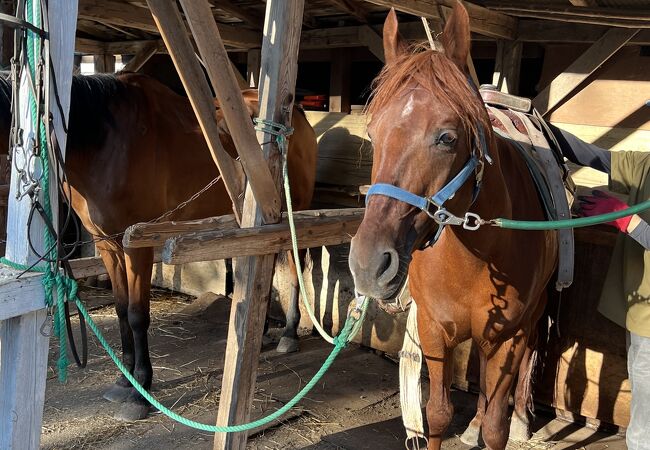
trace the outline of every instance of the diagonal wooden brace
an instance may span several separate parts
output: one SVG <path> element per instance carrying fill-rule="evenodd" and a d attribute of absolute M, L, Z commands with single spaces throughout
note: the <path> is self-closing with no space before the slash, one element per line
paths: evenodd
<path fill-rule="evenodd" d="M 251 119 L 244 102 L 216 23 L 207 0 L 180 0 L 196 43 L 206 68 L 213 88 L 216 93 L 222 111 L 252 191 L 266 223 L 275 223 L 280 219 L 281 199 L 264 156 L 260 148 Z"/>
<path fill-rule="evenodd" d="M 204 135 L 213 158 L 223 179 L 226 189 L 233 203 L 235 215 L 240 223 L 243 205 L 244 173 L 240 165 L 229 156 L 221 144 L 216 119 L 216 114 L 211 92 L 195 54 L 179 11 L 174 2 L 166 0 L 147 0 L 154 19 L 187 93 Z"/>

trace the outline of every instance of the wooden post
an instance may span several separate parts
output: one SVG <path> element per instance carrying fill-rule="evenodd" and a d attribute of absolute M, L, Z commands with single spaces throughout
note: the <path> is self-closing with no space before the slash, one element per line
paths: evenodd
<path fill-rule="evenodd" d="M 247 177 L 247 181 L 263 214 L 265 222 L 272 223 L 279 220 L 281 205 L 279 189 L 275 185 L 267 164 L 259 150 L 259 145 L 251 122 L 251 118 L 237 84 L 230 61 L 224 46 L 207 0 L 180 0 L 181 4 L 187 18 L 200 54 L 203 60 L 213 88 L 219 101 L 221 109 Z"/>
<path fill-rule="evenodd" d="M 513 94 L 518 94 L 518 90 L 520 75 L 521 59 L 523 44 L 521 41 L 513 41 L 497 40 L 497 53 L 495 61 L 495 66 L 492 84 L 503 92 Z"/>
<path fill-rule="evenodd" d="M 336 112 L 350 113 L 351 108 L 350 101 L 350 64 L 351 60 L 349 48 L 342 48 L 332 53 L 332 58 L 330 74 L 329 101 L 329 112 Z"/>
<path fill-rule="evenodd" d="M 610 28 L 607 32 L 567 68 L 564 72 L 559 75 L 543 90 L 533 99 L 533 105 L 543 115 L 548 113 L 564 100 L 586 79 L 640 31 L 636 29 Z"/>
<path fill-rule="evenodd" d="M 247 81 L 248 85 L 252 88 L 257 88 L 259 85 L 259 77 L 261 61 L 261 49 L 249 49 L 247 56 Z"/>
<path fill-rule="evenodd" d="M 212 95 L 199 62 L 195 56 L 193 47 L 185 29 L 185 25 L 175 4 L 166 0 L 146 0 L 189 98 L 202 130 L 213 158 L 220 172 L 226 188 L 234 206 L 234 212 L 239 221 L 241 217 L 242 201 L 240 196 L 243 191 L 244 174 L 242 168 L 227 154 L 220 141 Z"/>
<path fill-rule="evenodd" d="M 49 337 L 41 332 L 47 317 L 40 274 L 29 275 L 16 279 L 17 271 L 0 268 L 0 448 L 10 450 L 39 449 L 46 379 Z M 61 108 L 52 108 L 53 128 L 62 152 L 65 151 L 66 135 L 63 131 L 61 112 L 67 116 L 69 106 L 77 14 L 77 2 L 68 0 L 50 0 L 48 6 L 49 40 L 43 41 L 51 56 L 45 63 L 44 73 L 48 73 L 50 69 L 55 73 L 58 86 L 59 104 Z M 42 238 L 45 226 L 37 217 L 32 223 L 32 229 L 28 230 L 27 223 L 31 207 L 30 198 L 26 196 L 19 201 L 16 196 L 18 172 L 12 166 L 12 179 L 9 203 L 7 259 L 20 264 L 33 264 L 38 258 L 28 249 L 27 234 L 30 230 L 36 249 L 40 252 L 46 252 Z M 26 143 L 30 141 L 35 132 L 28 106 L 29 88 L 25 74 L 20 81 L 18 126 L 23 129 Z M 52 208 L 56 224 L 57 189 L 53 185 L 50 191 Z M 55 105 L 54 91 L 46 84 L 45 93 L 50 105 Z M 13 158 L 22 158 L 21 152 L 17 152 Z"/>
<path fill-rule="evenodd" d="M 259 355 L 268 298 L 270 292 L 275 255 L 239 258 L 235 262 L 235 290 L 232 303 L 223 379 L 220 398 L 217 424 L 222 425 L 242 423 L 249 420 L 256 379 Z M 290 125 L 297 71 L 297 64 L 304 0 L 267 0 L 262 53 L 260 96 L 260 118 Z M 264 142 L 263 151 L 278 186 L 280 186 L 280 163 L 278 150 L 271 136 L 260 132 L 258 138 L 260 142 Z M 216 433 L 214 446 L 215 450 L 242 450 L 246 447 L 247 432 L 230 434 Z M 248 187 L 246 194 L 242 226 L 259 226 L 262 222 L 261 211 Z"/>
<path fill-rule="evenodd" d="M 144 44 L 138 51 L 128 62 L 123 69 L 125 71 L 129 71 L 136 72 L 140 70 L 149 59 L 159 51 L 160 47 L 160 40 L 151 40 L 153 41 Z"/>
<path fill-rule="evenodd" d="M 94 55 L 94 69 L 95 73 L 115 73 L 115 56 L 110 54 L 101 54 L 99 55 Z"/>
<path fill-rule="evenodd" d="M 4 70 L 8 69 L 10 65 L 10 61 L 13 55 L 14 50 L 13 41 L 14 30 L 3 23 L 0 22 L 0 67 Z M 13 0 L 0 0 L 0 12 L 5 14 L 14 15 L 15 13 L 15 5 Z"/>

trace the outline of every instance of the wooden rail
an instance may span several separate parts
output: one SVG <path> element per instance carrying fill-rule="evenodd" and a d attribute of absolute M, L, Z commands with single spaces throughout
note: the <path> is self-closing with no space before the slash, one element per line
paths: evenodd
<path fill-rule="evenodd" d="M 215 260 L 238 257 L 275 254 L 292 248 L 289 225 L 287 221 L 281 223 L 247 228 L 233 228 L 216 231 L 206 231 L 169 239 L 163 249 L 162 261 L 167 264 L 182 264 L 190 262 Z M 295 218 L 297 240 L 299 249 L 346 243 L 350 241 L 362 221 L 364 212 L 363 208 L 336 210 L 324 210 L 319 214 L 302 215 Z"/>

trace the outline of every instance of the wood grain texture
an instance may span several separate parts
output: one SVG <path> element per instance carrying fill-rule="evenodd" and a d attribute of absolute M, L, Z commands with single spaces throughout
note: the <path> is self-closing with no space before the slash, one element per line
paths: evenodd
<path fill-rule="evenodd" d="M 247 176 L 248 183 L 267 223 L 279 221 L 281 204 L 280 196 L 258 143 L 249 113 L 241 95 L 228 55 L 222 43 L 216 23 L 212 16 L 207 0 L 181 0 L 181 4 L 188 20 L 196 43 L 206 68 L 213 88 L 216 94 L 229 131 L 239 155 L 241 163 Z"/>
<path fill-rule="evenodd" d="M 588 77 L 639 32 L 635 29 L 620 29 L 612 28 L 607 32 L 564 71 L 557 77 L 533 99 L 533 105 L 541 114 L 545 114 L 552 110 L 565 99 Z"/>
<path fill-rule="evenodd" d="M 169 239 L 163 250 L 163 262 L 167 264 L 183 264 L 188 262 L 207 261 L 236 257 L 274 254 L 292 249 L 290 229 L 286 221 L 282 223 L 248 228 L 237 228 L 220 231 L 208 231 Z M 295 221 L 298 245 L 300 249 L 346 243 L 351 240 L 362 220 L 364 211 L 363 207 L 353 209 L 343 210 L 335 215 L 323 215 L 319 217 L 297 217 Z"/>
<path fill-rule="evenodd" d="M 235 289 L 232 302 L 228 338 L 217 421 L 218 425 L 241 423 L 249 421 L 267 305 L 272 280 L 275 255 L 239 258 L 235 262 Z M 277 123 L 290 124 L 294 98 L 299 44 L 304 5 L 304 0 L 281 1 L 277 0 L 267 0 L 259 90 L 260 106 L 260 119 L 273 121 Z M 278 149 L 270 135 L 258 131 L 258 141 L 265 144 L 262 148 L 277 187 L 280 187 L 280 163 Z M 256 203 L 249 185 L 246 192 L 242 221 L 242 228 L 262 225 L 262 211 Z M 214 450 L 245 450 L 248 435 L 244 433 L 215 434 Z"/>
<path fill-rule="evenodd" d="M 194 50 L 185 29 L 180 13 L 174 4 L 165 0 L 148 0 L 149 6 L 183 84 L 205 137 L 213 159 L 218 168 L 230 197 L 233 203 L 236 216 L 240 216 L 242 208 L 241 195 L 243 191 L 244 174 L 241 166 L 228 155 L 220 142 L 214 106 L 210 89 L 199 63 L 194 54 Z"/>

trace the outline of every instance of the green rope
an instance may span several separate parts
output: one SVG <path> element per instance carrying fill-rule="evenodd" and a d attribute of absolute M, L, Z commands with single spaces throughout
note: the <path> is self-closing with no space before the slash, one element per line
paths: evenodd
<path fill-rule="evenodd" d="M 131 384 L 149 403 L 171 419 L 192 428 L 209 432 L 240 432 L 250 430 L 274 421 L 287 412 L 309 393 L 320 380 L 331 366 L 338 355 L 347 345 L 361 328 L 367 308 L 368 300 L 364 298 L 362 303 L 348 315 L 347 319 L 338 336 L 333 339 L 334 347 L 321 367 L 306 385 L 288 402 L 281 408 L 266 417 L 245 424 L 225 426 L 208 425 L 185 418 L 166 407 L 154 398 L 127 369 L 106 340 L 102 333 L 78 297 L 78 286 L 76 280 L 66 277 L 58 272 L 53 272 L 50 265 L 33 267 L 18 264 L 1 257 L 0 262 L 18 270 L 27 270 L 44 273 L 43 283 L 51 298 L 51 290 L 56 284 L 58 299 L 67 298 L 74 301 L 80 313 L 84 318 L 102 346 L 118 368 Z M 278 135 L 278 145 L 286 147 L 286 135 Z M 292 224 L 292 239 L 294 243 L 294 248 L 297 255 L 297 244 L 295 240 L 295 228 Z M 286 186 L 288 190 L 288 181 L 286 180 Z"/>
<path fill-rule="evenodd" d="M 347 345 L 359 329 L 357 324 L 363 320 L 364 315 L 362 312 L 359 316 L 349 315 L 340 333 L 334 340 L 335 346 L 321 367 L 308 383 L 288 402 L 281 408 L 267 416 L 246 424 L 224 426 L 208 425 L 185 418 L 166 407 L 154 398 L 137 380 L 128 370 L 106 340 L 102 333 L 78 297 L 78 286 L 76 280 L 58 275 L 57 279 L 61 280 L 63 288 L 68 299 L 74 299 L 79 312 L 84 318 L 102 346 L 118 368 L 133 386 L 149 403 L 171 419 L 192 428 L 209 432 L 240 432 L 250 430 L 276 420 L 288 411 L 307 395 L 320 380 L 331 366 L 338 355 Z M 17 264 L 2 258 L 1 262 L 18 270 L 28 270 L 29 266 Z M 44 271 L 48 269 L 42 268 L 32 268 L 33 271 Z M 363 303 L 361 310 L 365 311 L 367 303 Z"/>
<path fill-rule="evenodd" d="M 637 214 L 650 208 L 650 200 L 646 201 L 622 210 L 595 216 L 552 221 L 523 221 L 499 218 L 492 220 L 487 223 L 501 228 L 523 230 L 554 230 L 558 229 L 583 227 L 610 222 L 623 217 Z"/>
<path fill-rule="evenodd" d="M 43 284 L 45 292 L 45 303 L 48 308 L 53 308 L 54 302 L 54 288 L 56 288 L 56 313 L 53 318 L 53 331 L 59 340 L 59 357 L 57 363 L 59 381 L 65 382 L 67 378 L 67 369 L 68 365 L 64 302 L 65 298 L 65 279 L 59 272 L 55 263 L 49 263 L 37 270 L 43 273 Z M 47 219 L 53 224 L 53 218 L 50 195 L 50 168 L 47 145 L 47 134 L 44 121 L 39 116 L 37 103 L 33 92 L 29 89 L 29 106 L 31 118 L 40 145 L 38 157 L 42 169 L 41 180 L 43 207 Z M 27 30 L 27 66 L 32 82 L 37 83 L 40 76 L 37 72 L 37 64 L 36 55 L 40 55 L 42 51 L 41 37 L 32 30 Z M 25 5 L 26 21 L 33 24 L 37 28 L 41 28 L 41 6 L 40 1 L 27 0 Z M 44 246 L 48 251 L 45 257 L 51 261 L 56 261 L 58 252 L 56 238 L 46 226 L 44 236 Z M 10 262 L 3 260 L 6 264 Z M 35 86 L 37 90 L 40 86 Z"/>
<path fill-rule="evenodd" d="M 298 248 L 293 212 L 288 171 L 288 146 L 287 137 L 293 133 L 293 128 L 272 121 L 255 118 L 254 121 L 257 124 L 255 129 L 275 136 L 276 140 L 282 159 L 283 184 L 287 209 L 287 214 L 291 233 L 292 249 L 297 273 L 300 292 L 306 310 L 314 326 L 324 340 L 331 344 L 334 344 L 334 338 L 321 326 L 319 321 L 316 317 L 308 298 L 304 282 Z"/>

